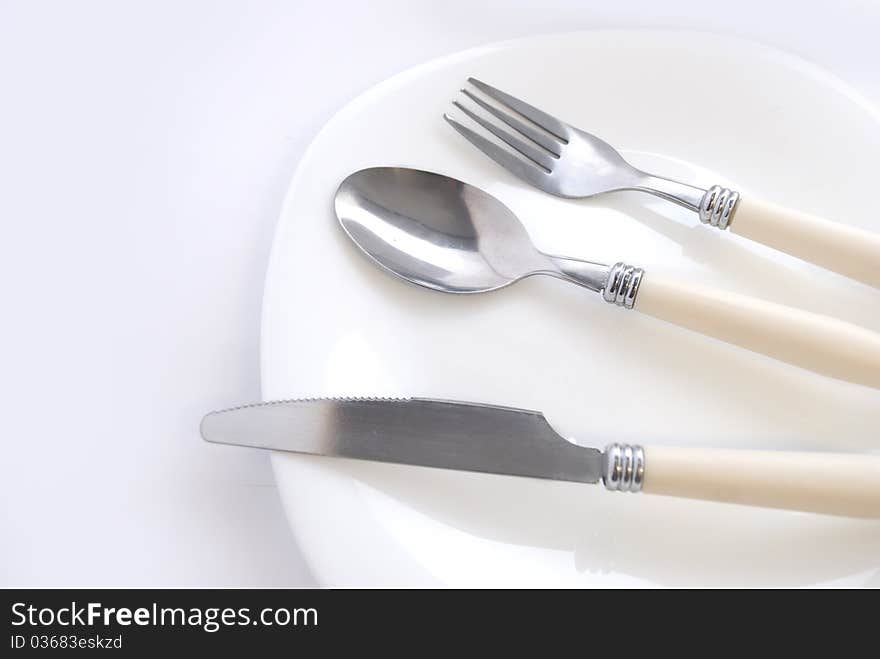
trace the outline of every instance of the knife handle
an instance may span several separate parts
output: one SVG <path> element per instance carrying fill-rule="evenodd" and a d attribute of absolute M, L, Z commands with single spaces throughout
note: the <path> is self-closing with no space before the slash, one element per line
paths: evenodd
<path fill-rule="evenodd" d="M 643 273 L 634 306 L 636 310 L 681 326 L 824 375 L 880 389 L 880 335 L 865 328 L 834 318 L 750 297 L 699 285 L 672 280 L 656 274 Z"/>
<path fill-rule="evenodd" d="M 863 229 L 831 221 L 755 199 L 739 198 L 730 226 L 732 232 L 785 252 L 876 287 L 880 287 L 880 235 Z"/>
<path fill-rule="evenodd" d="M 603 478 L 609 490 L 640 491 L 652 494 L 862 518 L 880 518 L 880 455 L 658 447 L 643 448 L 630 446 L 612 445 L 605 450 L 605 473 Z"/>

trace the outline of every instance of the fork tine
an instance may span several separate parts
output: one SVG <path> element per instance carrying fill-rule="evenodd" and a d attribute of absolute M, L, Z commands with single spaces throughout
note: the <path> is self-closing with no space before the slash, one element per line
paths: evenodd
<path fill-rule="evenodd" d="M 529 144 L 479 116 L 461 104 L 453 100 L 453 105 L 459 109 L 465 114 L 488 131 L 506 143 L 525 157 L 534 162 L 549 173 L 552 171 L 552 157 L 548 154 Z"/>
<path fill-rule="evenodd" d="M 520 100 L 477 79 L 470 77 L 468 81 L 487 95 L 500 103 L 509 107 L 532 121 L 539 126 L 556 136 L 565 143 L 569 142 L 566 137 L 568 128 L 566 124 L 538 109 Z"/>
<path fill-rule="evenodd" d="M 544 185 L 547 174 L 544 170 L 535 165 L 525 161 L 517 157 L 466 127 L 445 113 L 444 118 L 452 127 L 477 148 L 497 163 L 515 175 L 526 180 L 539 188 Z"/>
<path fill-rule="evenodd" d="M 508 125 L 515 130 L 521 133 L 557 157 L 561 154 L 560 145 L 557 140 L 548 136 L 548 133 L 539 131 L 528 124 L 486 102 L 466 89 L 462 89 L 461 92 L 482 108 Z"/>

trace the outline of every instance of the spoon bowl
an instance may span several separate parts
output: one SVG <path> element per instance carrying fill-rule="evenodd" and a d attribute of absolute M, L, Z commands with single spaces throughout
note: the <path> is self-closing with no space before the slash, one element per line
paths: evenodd
<path fill-rule="evenodd" d="M 515 214 L 496 198 L 473 186 L 440 174 L 405 168 L 378 167 L 358 171 L 346 178 L 338 188 L 335 198 L 335 210 L 342 227 L 359 248 L 384 269 L 410 282 L 439 291 L 455 293 L 476 293 L 496 290 L 532 274 L 545 274 L 570 280 L 598 291 L 605 285 L 607 266 L 545 255 L 535 248 L 527 232 Z"/>

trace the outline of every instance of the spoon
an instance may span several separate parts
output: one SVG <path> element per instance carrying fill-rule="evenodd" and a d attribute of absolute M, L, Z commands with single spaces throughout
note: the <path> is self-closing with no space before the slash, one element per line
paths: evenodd
<path fill-rule="evenodd" d="M 545 254 L 537 250 L 516 215 L 496 198 L 471 185 L 440 174 L 405 168 L 380 167 L 362 170 L 348 176 L 336 191 L 335 208 L 340 224 L 357 246 L 382 268 L 410 282 L 442 292 L 464 294 L 494 291 L 531 275 L 546 275 L 568 281 L 600 294 L 604 300 L 831 377 L 880 388 L 880 335 L 863 328 L 834 318 L 666 277 L 620 262 L 610 265 Z"/>

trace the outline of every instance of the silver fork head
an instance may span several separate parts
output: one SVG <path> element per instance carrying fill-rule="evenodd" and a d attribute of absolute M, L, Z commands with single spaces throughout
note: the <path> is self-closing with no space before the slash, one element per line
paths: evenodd
<path fill-rule="evenodd" d="M 615 149 L 599 138 L 572 126 L 511 95 L 473 78 L 469 78 L 468 82 L 490 100 L 486 100 L 466 88 L 460 92 L 478 109 L 500 121 L 493 121 L 457 101 L 453 101 L 454 106 L 509 148 L 500 145 L 469 128 L 447 114 L 443 118 L 463 136 L 481 151 L 510 172 L 544 191 L 563 197 L 581 198 L 601 193 L 638 187 L 646 175 L 628 164 Z"/>

